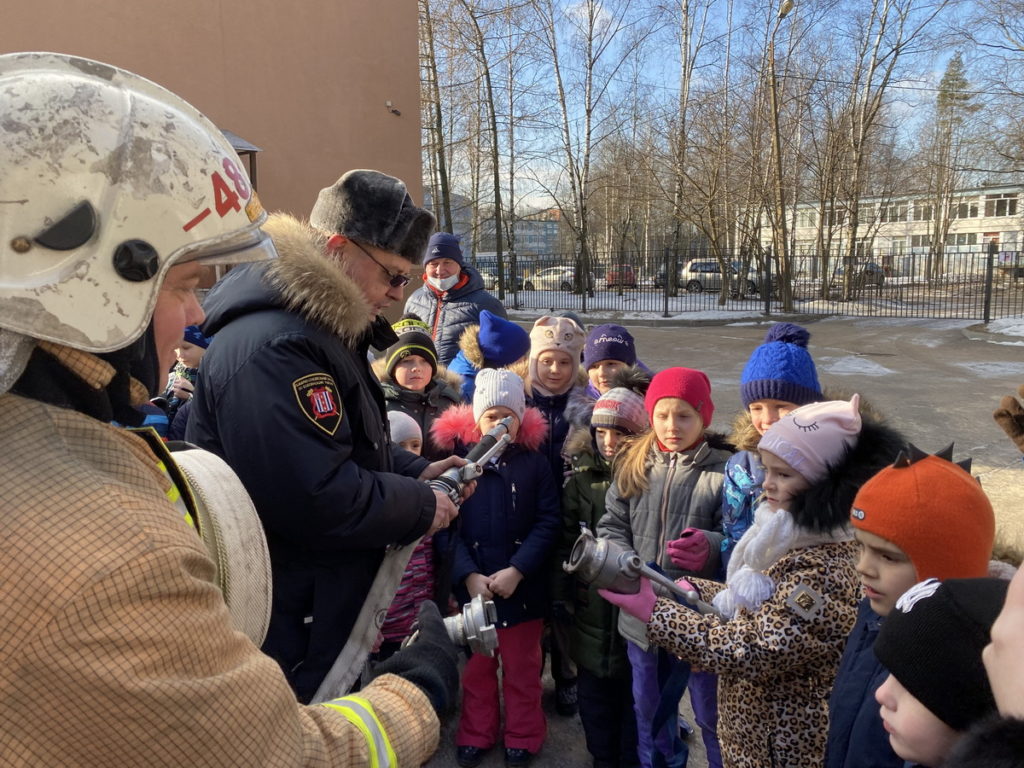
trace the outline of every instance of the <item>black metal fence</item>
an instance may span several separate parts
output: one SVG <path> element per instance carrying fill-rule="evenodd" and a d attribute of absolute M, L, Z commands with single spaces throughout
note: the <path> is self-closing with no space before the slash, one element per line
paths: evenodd
<path fill-rule="evenodd" d="M 667 317 L 724 312 L 782 313 L 780 279 L 771 262 L 737 254 L 721 259 L 707 251 L 663 252 L 623 252 L 594 254 L 587 275 L 574 254 L 554 254 L 519 259 L 514 271 L 506 265 L 504 302 L 511 308 L 544 311 L 571 310 L 579 312 L 652 313 Z M 1024 314 L 1024 252 L 988 249 L 931 254 L 914 252 L 889 254 L 845 264 L 841 258 L 830 259 L 829 274 L 821 275 L 821 259 L 807 253 L 793 257 L 790 284 L 793 311 L 825 315 L 976 319 L 985 321 Z M 496 270 L 493 265 L 480 264 L 488 288 L 498 293 Z"/>

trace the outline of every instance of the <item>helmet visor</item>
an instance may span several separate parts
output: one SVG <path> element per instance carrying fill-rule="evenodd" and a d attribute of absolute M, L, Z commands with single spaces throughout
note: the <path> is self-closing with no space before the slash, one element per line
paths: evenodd
<path fill-rule="evenodd" d="M 178 264 L 193 261 L 198 261 L 205 265 L 215 266 L 220 265 L 234 265 L 249 262 L 276 259 L 278 255 L 271 238 L 259 229 L 253 228 L 227 240 L 221 239 L 214 243 L 199 243 L 173 259 L 173 263 Z"/>

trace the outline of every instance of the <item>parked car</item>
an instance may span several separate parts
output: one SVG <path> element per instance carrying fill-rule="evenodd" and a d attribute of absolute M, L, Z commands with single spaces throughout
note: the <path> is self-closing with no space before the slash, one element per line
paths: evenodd
<path fill-rule="evenodd" d="M 874 262 L 866 262 L 854 265 L 851 284 L 853 288 L 859 288 L 867 286 L 882 287 L 886 279 L 885 269 L 880 265 Z M 834 291 L 842 290 L 845 272 L 845 266 L 839 266 L 834 272 L 829 288 Z"/>
<path fill-rule="evenodd" d="M 689 262 L 680 270 L 679 281 L 679 286 L 689 293 L 696 293 L 718 291 L 722 289 L 723 275 L 721 267 L 717 260 L 695 260 Z M 738 280 L 743 279 L 739 275 L 740 262 L 732 262 L 729 267 L 733 288 L 734 295 L 738 295 Z M 759 281 L 746 277 L 744 294 L 751 295 L 759 293 Z"/>
<path fill-rule="evenodd" d="M 557 266 L 539 270 L 525 280 L 525 290 L 546 290 L 573 291 L 576 285 L 576 272 L 573 267 Z M 587 290 L 594 290 L 594 278 L 591 272 L 588 282 Z"/>
<path fill-rule="evenodd" d="M 497 289 L 497 275 L 489 270 L 477 269 L 483 281 L 483 286 L 485 290 L 492 291 Z"/>
<path fill-rule="evenodd" d="M 607 288 L 614 288 L 618 287 L 629 288 L 637 288 L 637 277 L 636 272 L 633 266 L 628 264 L 612 265 L 606 272 L 606 284 Z"/>
<path fill-rule="evenodd" d="M 498 287 L 498 280 L 496 271 L 491 269 L 486 269 L 480 268 L 478 271 L 483 281 L 485 290 L 492 291 L 497 291 Z M 511 275 L 510 269 L 506 265 L 506 271 L 505 290 L 513 290 Z M 518 286 L 517 290 L 523 290 L 523 281 L 521 275 L 518 279 Z"/>

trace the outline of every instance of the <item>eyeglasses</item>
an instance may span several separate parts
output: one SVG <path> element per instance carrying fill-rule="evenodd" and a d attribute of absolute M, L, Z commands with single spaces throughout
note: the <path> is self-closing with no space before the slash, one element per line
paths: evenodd
<path fill-rule="evenodd" d="M 388 283 L 391 288 L 404 288 L 410 282 L 411 277 L 406 275 L 392 272 L 382 265 L 373 255 L 354 240 L 350 240 L 353 244 L 377 265 L 388 277 Z"/>

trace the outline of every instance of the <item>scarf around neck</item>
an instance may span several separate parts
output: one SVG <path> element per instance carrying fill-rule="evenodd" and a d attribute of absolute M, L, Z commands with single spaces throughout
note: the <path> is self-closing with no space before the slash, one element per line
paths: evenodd
<path fill-rule="evenodd" d="M 811 531 L 797 526 L 791 514 L 785 510 L 773 511 L 766 502 L 762 502 L 755 511 L 753 525 L 743 534 L 732 555 L 727 569 L 726 588 L 715 596 L 713 603 L 725 619 L 732 619 L 741 608 L 752 612 L 775 593 L 775 581 L 764 572 L 790 551 L 827 543 L 845 542 L 852 539 L 852 534 L 846 526 L 823 532 Z"/>

